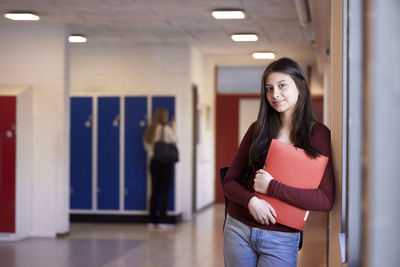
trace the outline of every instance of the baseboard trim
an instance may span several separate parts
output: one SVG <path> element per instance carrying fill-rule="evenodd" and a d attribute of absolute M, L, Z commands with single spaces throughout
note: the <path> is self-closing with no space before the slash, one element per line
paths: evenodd
<path fill-rule="evenodd" d="M 196 212 L 200 212 L 205 210 L 211 207 L 216 203 L 214 202 L 210 202 L 212 203 L 207 204 L 199 209 L 197 210 L 196 211 Z"/>
<path fill-rule="evenodd" d="M 69 232 L 61 233 L 56 233 L 56 238 L 64 238 L 69 236 L 70 232 L 68 231 Z"/>
<path fill-rule="evenodd" d="M 131 215 L 109 214 L 70 214 L 70 222 L 74 222 L 97 223 L 146 223 L 150 220 L 148 215 Z M 171 224 L 176 224 L 182 222 L 182 213 L 174 215 L 168 215 L 166 223 Z"/>

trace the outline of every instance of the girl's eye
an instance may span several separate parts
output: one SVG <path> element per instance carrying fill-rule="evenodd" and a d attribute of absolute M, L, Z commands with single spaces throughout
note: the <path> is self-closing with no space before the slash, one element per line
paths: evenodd
<path fill-rule="evenodd" d="M 286 87 L 286 84 L 279 84 L 279 88 L 283 88 Z"/>
<path fill-rule="evenodd" d="M 266 87 L 266 91 L 268 92 L 272 90 L 272 87 Z"/>

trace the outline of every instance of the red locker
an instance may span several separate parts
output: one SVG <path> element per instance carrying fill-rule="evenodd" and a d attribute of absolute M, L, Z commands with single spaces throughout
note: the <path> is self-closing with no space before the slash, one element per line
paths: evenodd
<path fill-rule="evenodd" d="M 15 233 L 15 186 L 16 152 L 16 96 L 0 96 L 0 232 L 5 233 Z"/>

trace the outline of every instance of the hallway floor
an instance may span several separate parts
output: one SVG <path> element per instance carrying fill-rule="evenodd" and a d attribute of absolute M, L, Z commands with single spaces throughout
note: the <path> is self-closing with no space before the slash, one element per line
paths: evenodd
<path fill-rule="evenodd" d="M 191 222 L 185 222 L 171 229 L 150 229 L 144 224 L 102 224 L 72 223 L 70 227 L 70 235 L 65 238 L 32 238 L 16 242 L 0 242 L 0 266 L 15 267 L 45 267 L 49 266 L 66 267 L 82 266 L 86 267 L 97 266 L 109 267 L 116 266 L 193 266 L 206 267 L 223 266 L 222 241 L 222 225 L 224 217 L 223 205 L 218 204 L 196 214 Z M 303 248 L 299 254 L 299 266 L 326 266 L 326 214 L 315 212 L 310 216 L 304 236 L 305 240 Z"/>

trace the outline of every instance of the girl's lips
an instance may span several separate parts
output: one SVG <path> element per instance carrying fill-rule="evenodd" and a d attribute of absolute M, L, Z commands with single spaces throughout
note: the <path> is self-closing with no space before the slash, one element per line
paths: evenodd
<path fill-rule="evenodd" d="M 274 106 L 275 105 L 279 105 L 283 103 L 283 100 L 278 100 L 280 101 L 273 101 Z"/>

